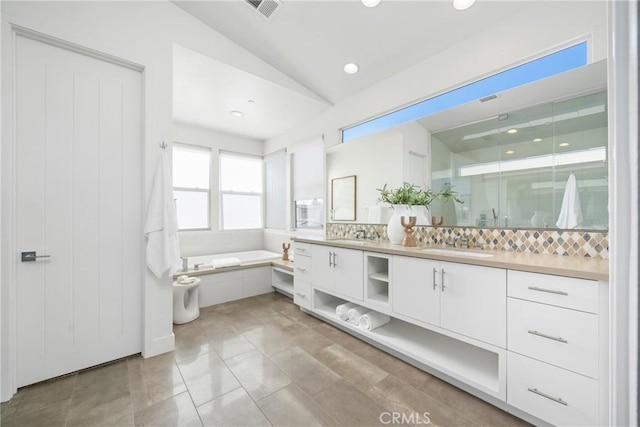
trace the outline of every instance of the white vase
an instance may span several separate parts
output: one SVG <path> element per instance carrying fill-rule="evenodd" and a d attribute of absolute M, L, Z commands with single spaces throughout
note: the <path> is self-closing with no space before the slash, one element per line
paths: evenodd
<path fill-rule="evenodd" d="M 408 217 L 412 216 L 416 216 L 416 225 L 429 225 L 428 212 L 425 206 L 396 205 L 392 205 L 393 209 L 393 214 L 387 226 L 387 236 L 392 244 L 402 244 L 405 235 L 404 228 L 401 223 L 401 217 L 404 216 L 406 221 L 408 221 Z"/>

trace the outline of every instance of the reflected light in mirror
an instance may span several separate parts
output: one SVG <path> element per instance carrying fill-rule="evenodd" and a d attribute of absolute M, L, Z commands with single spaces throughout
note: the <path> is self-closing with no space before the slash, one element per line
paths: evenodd
<path fill-rule="evenodd" d="M 601 104 L 596 106 L 588 107 L 577 111 L 554 115 L 553 117 L 546 117 L 522 123 L 516 125 L 518 129 L 510 127 L 511 128 L 499 128 L 488 131 L 463 136 L 463 140 L 475 139 L 503 132 L 507 129 L 506 132 L 512 134 L 517 133 L 519 128 L 520 129 L 554 123 L 577 118 L 605 112 L 605 106 Z M 532 141 L 535 142 L 541 142 L 542 138 L 537 138 Z"/>
<path fill-rule="evenodd" d="M 599 147 L 591 149 L 574 151 L 566 153 L 537 156 L 514 160 L 483 163 L 459 167 L 459 176 L 470 176 L 501 172 L 515 171 L 573 164 L 580 164 L 589 162 L 602 161 L 606 161 L 606 147 Z"/>

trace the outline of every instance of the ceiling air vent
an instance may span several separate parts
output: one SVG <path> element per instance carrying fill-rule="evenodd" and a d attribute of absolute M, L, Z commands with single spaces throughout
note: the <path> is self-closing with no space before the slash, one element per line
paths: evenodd
<path fill-rule="evenodd" d="M 479 99 L 480 102 L 486 102 L 497 98 L 497 95 L 493 94 Z"/>
<path fill-rule="evenodd" d="M 282 3 L 276 0 L 246 0 L 246 2 L 254 8 L 258 12 L 264 17 L 268 19 L 271 18 L 274 13 L 282 4 Z"/>

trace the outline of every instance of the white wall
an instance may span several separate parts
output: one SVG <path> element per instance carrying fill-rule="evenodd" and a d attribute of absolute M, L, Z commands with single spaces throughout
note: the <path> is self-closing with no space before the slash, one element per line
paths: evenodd
<path fill-rule="evenodd" d="M 395 128 L 371 136 L 360 138 L 349 143 L 330 147 L 327 151 L 326 166 L 327 186 L 329 195 L 327 207 L 327 219 L 330 223 L 331 197 L 331 180 L 345 176 L 356 175 L 356 222 L 368 222 L 368 208 L 376 205 L 378 194 L 377 189 L 387 184 L 391 189 L 402 185 L 403 177 L 402 173 L 403 153 L 403 133 Z"/>
<path fill-rule="evenodd" d="M 173 132 L 173 141 L 188 144 L 211 148 L 212 159 L 211 180 L 211 231 L 183 231 L 179 233 L 181 256 L 189 256 L 260 249 L 263 247 L 263 230 L 219 231 L 219 150 L 262 156 L 263 143 L 258 140 L 232 135 L 182 123 L 174 123 Z"/>
<path fill-rule="evenodd" d="M 18 2 L 2 1 L 2 144 L 0 154 L 2 161 L 2 246 L 0 254 L 2 265 L 2 345 L 0 349 L 2 356 L 2 401 L 7 400 L 15 391 L 12 372 L 13 357 L 12 340 L 12 281 L 14 254 L 10 239 L 11 212 L 10 201 L 6 196 L 11 188 L 10 137 L 10 112 L 11 100 L 8 96 L 10 85 L 11 23 L 142 65 L 144 69 L 144 141 L 145 161 L 139 177 L 144 184 L 147 201 L 151 188 L 152 176 L 159 154 L 158 144 L 162 141 L 172 141 L 172 56 L 173 44 L 180 45 L 304 94 L 309 93 L 298 84 L 172 4 L 165 1 L 143 2 Z M 144 303 L 143 312 L 144 336 L 143 355 L 150 356 L 172 350 L 174 346 L 172 323 L 172 290 L 169 278 L 157 279 L 148 272 L 144 278 Z"/>
<path fill-rule="evenodd" d="M 389 188 L 397 188 L 408 180 L 409 151 L 423 155 L 427 155 L 427 142 L 428 134 L 426 130 L 416 122 L 412 122 L 356 139 L 346 144 L 339 144 L 327 148 L 326 171 L 328 193 L 327 218 L 330 223 L 331 199 L 331 180 L 345 176 L 356 175 L 356 222 L 369 223 L 369 208 L 380 204 L 376 203 L 380 193 L 376 190 L 387 184 Z M 388 222 L 392 212 L 388 210 L 382 213 L 382 220 L 373 222 Z"/>

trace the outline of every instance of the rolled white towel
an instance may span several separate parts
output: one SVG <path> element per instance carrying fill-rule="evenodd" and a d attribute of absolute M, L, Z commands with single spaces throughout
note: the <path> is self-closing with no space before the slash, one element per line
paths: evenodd
<path fill-rule="evenodd" d="M 368 311 L 370 312 L 364 314 L 359 317 L 358 322 L 358 326 L 363 329 L 368 330 L 373 330 L 390 322 L 390 317 L 382 313 L 377 312 L 373 311 Z"/>
<path fill-rule="evenodd" d="M 241 261 L 239 258 L 235 257 L 231 257 L 227 258 L 223 258 L 217 259 L 212 260 L 211 265 L 215 268 L 217 268 L 235 266 L 241 265 Z"/>
<path fill-rule="evenodd" d="M 363 307 L 357 306 L 348 310 L 348 315 L 349 323 L 351 323 L 355 325 L 358 325 L 358 319 L 364 314 L 370 311 L 369 310 L 369 309 Z"/>
<path fill-rule="evenodd" d="M 350 303 L 347 303 L 341 304 L 336 307 L 336 316 L 340 319 L 345 321 L 349 321 L 349 316 L 348 311 L 352 308 L 358 306 L 354 303 L 348 302 Z"/>

